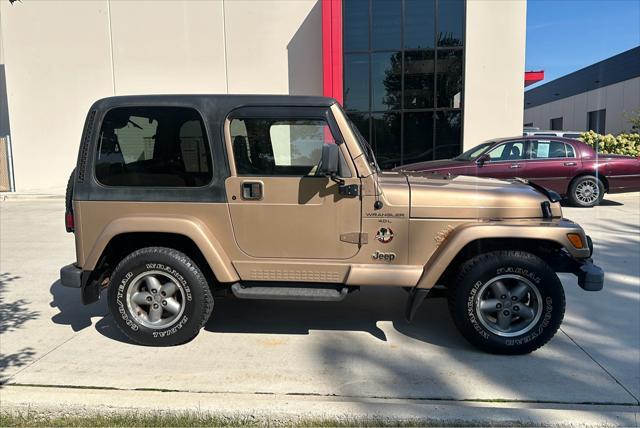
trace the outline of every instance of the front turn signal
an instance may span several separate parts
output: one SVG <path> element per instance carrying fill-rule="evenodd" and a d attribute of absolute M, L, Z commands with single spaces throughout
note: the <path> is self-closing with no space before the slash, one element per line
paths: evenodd
<path fill-rule="evenodd" d="M 567 236 L 572 245 L 577 249 L 581 249 L 584 248 L 584 243 L 580 234 L 574 233 L 568 233 Z"/>

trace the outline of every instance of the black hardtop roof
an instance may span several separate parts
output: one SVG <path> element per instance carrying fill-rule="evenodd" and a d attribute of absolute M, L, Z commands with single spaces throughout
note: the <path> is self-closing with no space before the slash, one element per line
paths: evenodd
<path fill-rule="evenodd" d="M 92 109 L 103 110 L 121 106 L 146 106 L 150 105 L 163 106 L 185 106 L 204 107 L 208 109 L 230 111 L 241 106 L 278 106 L 287 107 L 291 106 L 312 107 L 329 107 L 337 102 L 334 98 L 318 96 L 276 95 L 240 95 L 218 94 L 202 94 L 164 95 L 158 94 L 156 95 L 138 95 L 116 96 L 100 99 L 93 104 Z"/>

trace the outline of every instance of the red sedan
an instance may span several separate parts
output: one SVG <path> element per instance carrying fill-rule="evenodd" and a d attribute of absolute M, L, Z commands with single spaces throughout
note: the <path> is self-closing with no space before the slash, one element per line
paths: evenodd
<path fill-rule="evenodd" d="M 599 204 L 605 193 L 616 193 L 640 191 L 640 158 L 619 155 L 599 154 L 590 146 L 578 140 L 555 137 L 537 137 L 516 137 L 499 139 L 483 143 L 452 159 L 423 162 L 406 165 L 396 169 L 408 171 L 444 173 L 499 178 L 525 178 L 558 193 L 577 206 L 590 207 Z"/>

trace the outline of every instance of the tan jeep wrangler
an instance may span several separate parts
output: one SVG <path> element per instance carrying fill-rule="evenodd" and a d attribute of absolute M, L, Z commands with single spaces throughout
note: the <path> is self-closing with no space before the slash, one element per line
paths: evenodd
<path fill-rule="evenodd" d="M 448 296 L 450 314 L 463 336 L 479 348 L 493 353 L 518 354 L 530 352 L 546 343 L 557 331 L 564 315 L 565 296 L 556 272 L 574 272 L 583 290 L 601 290 L 604 273 L 591 262 L 592 244 L 580 226 L 563 218 L 557 195 L 525 181 L 380 172 L 371 148 L 333 99 L 318 97 L 191 95 L 183 96 L 133 96 L 99 99 L 88 112 L 75 170 L 70 179 L 67 197 L 66 228 L 75 235 L 77 261 L 61 269 L 61 283 L 81 290 L 83 304 L 95 302 L 105 287 L 111 315 L 125 335 L 139 344 L 160 346 L 181 344 L 194 338 L 213 312 L 214 296 L 226 294 L 241 299 L 268 299 L 338 301 L 362 287 L 401 286 L 409 291 L 406 314 L 410 321 L 427 294 Z"/>

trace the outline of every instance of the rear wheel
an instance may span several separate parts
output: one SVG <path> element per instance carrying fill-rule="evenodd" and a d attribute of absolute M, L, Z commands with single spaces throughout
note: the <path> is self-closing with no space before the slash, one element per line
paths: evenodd
<path fill-rule="evenodd" d="M 575 179 L 572 182 L 569 189 L 568 196 L 570 201 L 574 206 L 583 207 L 592 207 L 598 205 L 604 197 L 604 186 L 601 180 L 594 176 L 583 176 Z"/>
<path fill-rule="evenodd" d="M 518 251 L 496 251 L 477 256 L 464 263 L 449 294 L 449 309 L 455 324 L 464 337 L 475 346 L 487 352 L 501 354 L 522 354 L 531 352 L 543 345 L 552 338 L 558 329 L 564 316 L 565 300 L 562 285 L 554 271 L 541 259 L 529 253 Z"/>
<path fill-rule="evenodd" d="M 136 343 L 151 346 L 169 346 L 184 343 L 193 339 L 210 316 L 213 306 L 213 297 L 201 271 L 185 254 L 172 249 L 160 247 L 149 247 L 135 251 L 123 259 L 114 270 L 110 280 L 108 296 L 109 309 L 119 329 L 129 338 Z"/>

